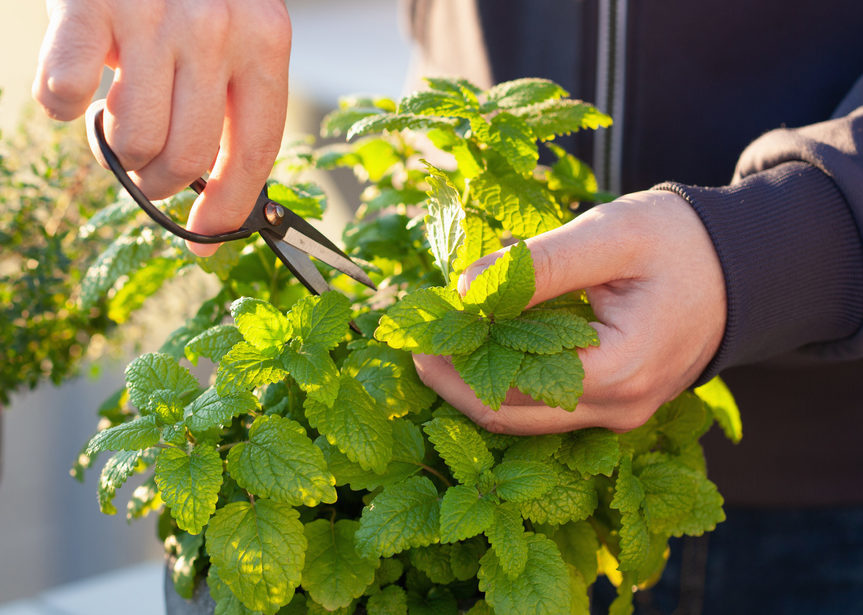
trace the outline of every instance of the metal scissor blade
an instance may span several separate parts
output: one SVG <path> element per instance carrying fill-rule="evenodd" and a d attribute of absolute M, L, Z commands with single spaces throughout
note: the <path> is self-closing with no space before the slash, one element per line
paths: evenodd
<path fill-rule="evenodd" d="M 301 232 L 295 228 L 291 227 L 287 231 L 281 242 L 293 247 L 309 255 L 342 272 L 375 291 L 376 287 L 365 271 L 339 250 L 325 245 Z"/>
<path fill-rule="evenodd" d="M 329 290 L 329 286 L 308 255 L 287 243 L 277 238 L 278 237 L 265 231 L 260 234 L 269 246 L 300 282 L 311 292 L 319 295 Z"/>

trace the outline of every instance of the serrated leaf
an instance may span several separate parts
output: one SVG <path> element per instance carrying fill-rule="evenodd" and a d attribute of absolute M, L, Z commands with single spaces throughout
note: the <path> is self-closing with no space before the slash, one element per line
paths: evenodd
<path fill-rule="evenodd" d="M 465 216 L 458 191 L 446 175 L 426 162 L 427 169 L 429 174 L 426 180 L 430 186 L 428 193 L 427 214 L 425 222 L 430 248 L 438 268 L 442 271 L 445 282 L 449 282 L 452 262 L 455 258 L 456 252 L 465 239 L 464 230 L 461 223 Z"/>
<path fill-rule="evenodd" d="M 578 570 L 587 584 L 592 584 L 597 576 L 597 552 L 599 548 L 599 541 L 596 532 L 588 521 L 566 523 L 555 530 L 551 537 L 557 545 L 565 562 Z"/>
<path fill-rule="evenodd" d="M 453 270 L 458 273 L 462 272 L 471 264 L 480 258 L 501 248 L 502 246 L 497 234 L 484 217 L 468 213 L 461 223 L 465 232 L 465 240 L 457 251 L 457 257 L 453 264 Z"/>
<path fill-rule="evenodd" d="M 249 430 L 249 441 L 236 444 L 227 455 L 227 470 L 241 487 L 257 495 L 296 506 L 303 505 L 312 507 L 321 502 L 332 503 L 336 502 L 335 479 L 328 470 L 323 454 L 305 434 L 302 426 L 292 420 L 276 416 L 264 416 L 256 418 Z"/>
<path fill-rule="evenodd" d="M 78 236 L 83 239 L 87 238 L 98 230 L 107 226 L 113 229 L 120 228 L 125 223 L 131 220 L 141 211 L 137 203 L 128 196 L 125 195 L 113 203 L 99 209 L 78 229 Z"/>
<path fill-rule="evenodd" d="M 322 217 L 326 203 L 326 195 L 317 185 L 309 183 L 298 183 L 287 185 L 274 182 L 268 184 L 268 198 L 286 207 L 298 215 L 305 219 L 313 218 L 318 220 Z"/>
<path fill-rule="evenodd" d="M 140 356 L 127 366 L 125 373 L 125 378 L 130 399 L 137 408 L 143 412 L 148 404 L 151 393 L 158 390 L 168 390 L 174 392 L 178 398 L 198 390 L 198 383 L 194 376 L 186 369 L 178 364 L 177 360 L 169 355 L 161 353 L 151 353 Z"/>
<path fill-rule="evenodd" d="M 450 545 L 443 545 L 436 544 L 412 549 L 408 553 L 410 559 L 410 563 L 418 570 L 425 574 L 432 583 L 446 585 L 453 582 L 455 578 L 450 563 Z"/>
<path fill-rule="evenodd" d="M 194 447 L 190 453 L 174 447 L 162 449 L 157 457 L 155 479 L 161 493 L 161 497 L 170 508 L 172 515 L 180 528 L 192 534 L 199 534 L 215 511 L 219 492 L 222 482 L 222 461 L 214 446 L 200 445 Z"/>
<path fill-rule="evenodd" d="M 585 348 L 599 345 L 598 333 L 589 323 L 587 319 L 569 309 L 553 309 L 535 308 L 522 313 L 516 320 L 522 323 L 528 323 L 544 328 L 543 337 L 551 336 L 558 339 L 562 347 L 567 349 L 578 348 Z M 530 352 L 541 353 L 538 349 Z"/>
<path fill-rule="evenodd" d="M 172 390 L 161 389 L 151 393 L 144 413 L 156 415 L 157 422 L 161 425 L 173 425 L 183 419 L 183 405 L 176 394 Z"/>
<path fill-rule="evenodd" d="M 337 291 L 328 291 L 316 296 L 307 296 L 294 305 L 287 316 L 293 327 L 293 334 L 301 339 L 305 345 L 312 345 L 329 350 L 335 347 L 345 337 L 351 317 L 351 308 L 349 300 L 341 293 Z"/>
<path fill-rule="evenodd" d="M 342 137 L 356 122 L 369 116 L 382 114 L 384 110 L 371 106 L 355 107 L 341 108 L 328 113 L 321 122 L 321 137 Z"/>
<path fill-rule="evenodd" d="M 620 449 L 617 434 L 609 430 L 598 428 L 592 428 L 575 431 L 568 434 L 556 458 L 572 470 L 587 475 L 600 475 L 611 476 L 620 459 Z"/>
<path fill-rule="evenodd" d="M 542 497 L 558 483 L 557 476 L 553 469 L 549 464 L 537 461 L 518 460 L 500 462 L 492 471 L 497 481 L 496 491 L 503 499 L 514 502 L 522 502 Z"/>
<path fill-rule="evenodd" d="M 249 392 L 243 391 L 219 395 L 214 387 L 210 387 L 184 408 L 184 414 L 185 424 L 193 434 L 198 435 L 229 423 L 232 418 L 255 410 L 259 406 L 256 397 Z"/>
<path fill-rule="evenodd" d="M 662 405 L 654 414 L 656 430 L 667 438 L 669 444 L 668 449 L 674 448 L 678 451 L 697 441 L 704 434 L 711 424 L 708 408 L 704 402 L 692 392 L 684 391 L 674 399 Z"/>
<path fill-rule="evenodd" d="M 212 565 L 221 579 L 247 608 L 271 615 L 290 601 L 296 587 L 300 584 L 307 545 L 303 527 L 296 510 L 287 505 L 260 498 L 253 504 L 246 502 L 231 503 L 218 510 L 212 518 L 206 533 L 207 548 Z"/>
<path fill-rule="evenodd" d="M 513 246 L 474 279 L 462 300 L 467 310 L 494 317 L 495 322 L 514 318 L 519 316 L 533 296 L 535 289 L 535 277 L 532 258 L 529 249 L 522 241 Z"/>
<path fill-rule="evenodd" d="M 527 561 L 521 574 L 514 577 L 507 574 L 500 564 L 497 551 L 493 549 L 487 552 L 480 561 L 479 582 L 479 589 L 485 592 L 485 599 L 497 613 L 517 613 L 521 615 L 570 615 L 571 599 L 571 591 L 568 570 L 554 542 L 540 534 L 529 534 L 527 538 L 528 552 Z"/>
<path fill-rule="evenodd" d="M 549 461 L 560 448 L 564 437 L 560 434 L 546 434 L 536 436 L 520 437 L 505 451 L 503 461 L 523 460 L 540 461 L 542 462 Z"/>
<path fill-rule="evenodd" d="M 503 157 L 517 173 L 524 175 L 531 173 L 535 168 L 539 158 L 538 148 L 530 126 L 522 119 L 509 113 L 503 112 L 494 116 L 491 120 L 488 132 L 487 143 Z"/>
<path fill-rule="evenodd" d="M 525 567 L 528 555 L 528 542 L 522 518 L 517 506 L 511 503 L 503 503 L 495 508 L 491 525 L 484 531 L 491 546 L 491 550 L 495 552 L 497 563 L 508 577 L 515 577 L 521 574 Z"/>
<path fill-rule="evenodd" d="M 633 474 L 632 467 L 632 460 L 630 456 L 625 456 L 621 460 L 618 470 L 618 474 L 614 486 L 614 495 L 610 503 L 610 507 L 618 510 L 624 513 L 632 513 L 638 511 L 644 501 L 645 493 L 640 480 Z"/>
<path fill-rule="evenodd" d="M 543 102 L 511 110 L 513 114 L 523 118 L 531 128 L 536 138 L 546 140 L 559 136 L 565 135 L 584 129 L 594 129 L 611 126 L 612 122 L 611 118 L 590 105 L 581 101 L 569 99 L 551 99 Z"/>
<path fill-rule="evenodd" d="M 430 130 L 435 128 L 448 129 L 452 128 L 454 121 L 445 119 L 418 115 L 410 113 L 387 114 L 364 117 L 353 124 L 347 132 L 346 140 L 350 141 L 357 137 L 388 131 L 421 130 Z"/>
<path fill-rule="evenodd" d="M 422 383 L 418 376 L 410 353 L 391 348 L 384 345 L 375 343 L 365 348 L 352 352 L 342 366 L 342 371 L 356 378 L 381 407 L 387 408 L 388 418 L 398 417 L 410 413 L 419 412 L 429 407 L 437 399 L 437 395 Z"/>
<path fill-rule="evenodd" d="M 221 395 L 248 391 L 256 387 L 276 382 L 284 378 L 288 373 L 284 367 L 279 356 L 266 354 L 245 341 L 236 344 L 221 360 L 216 376 L 216 390 Z"/>
<path fill-rule="evenodd" d="M 545 176 L 550 190 L 563 193 L 569 199 L 579 202 L 586 201 L 605 200 L 605 195 L 599 193 L 598 183 L 592 170 L 587 164 L 567 152 L 562 148 L 551 143 L 545 144 L 558 158 L 546 172 Z"/>
<path fill-rule="evenodd" d="M 99 432 L 90 440 L 85 450 L 85 454 L 92 455 L 101 451 L 114 450 L 132 451 L 149 448 L 159 443 L 161 432 L 154 415 L 138 417 L 126 422 L 109 428 Z"/>
<path fill-rule="evenodd" d="M 392 427 L 383 410 L 355 379 L 345 376 L 341 376 L 337 399 L 331 408 L 311 397 L 306 400 L 305 409 L 310 424 L 328 439 L 330 443 L 338 447 L 350 460 L 360 464 L 365 469 L 382 473 L 392 458 L 393 450 L 393 436 Z"/>
<path fill-rule="evenodd" d="M 481 496 L 475 487 L 464 485 L 455 485 L 447 489 L 443 496 L 440 507 L 440 538 L 443 543 L 465 540 L 483 532 L 490 526 L 493 520 L 495 505 L 492 500 Z"/>
<path fill-rule="evenodd" d="M 283 313 L 269 303 L 258 299 L 244 297 L 234 301 L 229 308 L 238 329 L 245 341 L 257 349 L 263 351 L 271 349 L 280 349 L 290 338 L 292 329 L 291 324 Z"/>
<path fill-rule="evenodd" d="M 562 224 L 561 208 L 544 186 L 531 179 L 514 174 L 499 176 L 487 171 L 471 180 L 471 194 L 481 208 L 502 224 L 504 228 L 518 237 L 525 238 L 531 237 L 558 227 Z"/>
<path fill-rule="evenodd" d="M 97 304 L 122 276 L 128 275 L 142 266 L 152 255 L 154 248 L 152 231 L 146 230 L 139 235 L 122 235 L 113 242 L 97 259 L 89 268 L 81 281 L 81 290 L 80 301 L 84 310 Z"/>
<path fill-rule="evenodd" d="M 478 570 L 480 559 L 487 549 L 484 538 L 480 536 L 471 540 L 456 542 L 451 545 L 450 554 L 450 566 L 456 579 L 462 581 L 470 580 L 474 578 Z"/>
<path fill-rule="evenodd" d="M 472 102 L 476 100 L 475 95 L 473 101 L 467 101 L 460 90 L 442 91 L 424 90 L 411 93 L 399 102 L 398 113 L 402 114 L 431 115 L 449 117 L 465 117 L 476 111 Z"/>
<path fill-rule="evenodd" d="M 551 354 L 559 352 L 564 348 L 560 338 L 551 328 L 532 320 L 523 319 L 519 317 L 511 320 L 496 321 L 491 324 L 490 331 L 491 338 L 505 347 L 524 352 L 529 352 L 537 354 Z"/>
<path fill-rule="evenodd" d="M 198 360 L 202 355 L 217 364 L 233 346 L 243 340 L 243 336 L 235 325 L 218 325 L 208 329 L 189 340 L 184 347 L 185 356 L 192 364 L 197 365 Z"/>
<path fill-rule="evenodd" d="M 185 263 L 180 258 L 152 258 L 132 273 L 128 279 L 108 301 L 108 318 L 119 324 L 123 324 L 128 320 L 132 313 L 142 307 L 147 298 L 156 293 L 168 279 L 174 276 Z"/>
<path fill-rule="evenodd" d="M 717 422 L 725 434 L 732 442 L 737 443 L 742 439 L 742 423 L 739 409 L 730 391 L 721 379 L 717 376 L 705 384 L 694 389 L 695 394 L 706 403 Z"/>
<path fill-rule="evenodd" d="M 328 351 L 314 345 L 309 348 L 303 347 L 298 351 L 287 349 L 281 354 L 281 363 L 286 372 L 291 375 L 301 388 L 310 398 L 314 398 L 326 405 L 332 405 L 339 394 L 339 376 L 338 369 Z"/>
<path fill-rule="evenodd" d="M 491 340 L 488 340 L 470 354 L 452 356 L 453 365 L 460 375 L 481 401 L 493 409 L 499 409 L 522 364 L 523 353 L 504 347 Z"/>
<path fill-rule="evenodd" d="M 620 571 L 636 571 L 643 565 L 650 552 L 650 535 L 646 521 L 640 511 L 628 512 L 621 515 L 621 526 L 619 531 L 620 539 L 620 551 L 618 555 L 619 567 Z"/>
<path fill-rule="evenodd" d="M 354 536 L 359 525 L 357 521 L 345 519 L 332 523 L 328 520 L 319 519 L 305 525 L 305 534 L 308 547 L 306 554 L 306 565 L 302 574 L 302 587 L 315 601 L 331 611 L 349 606 L 353 600 L 362 596 L 367 587 L 374 581 L 378 562 L 360 557 L 354 548 Z"/>
<path fill-rule="evenodd" d="M 407 615 L 407 596 L 405 590 L 401 587 L 394 585 L 390 585 L 383 588 L 380 592 L 370 596 L 366 605 L 366 609 L 369 615 Z"/>
<path fill-rule="evenodd" d="M 100 474 L 98 488 L 99 507 L 102 513 L 111 515 L 116 514 L 117 510 L 113 503 L 113 499 L 117 491 L 135 471 L 138 462 L 143 451 L 133 450 L 135 451 L 122 451 L 117 453 L 107 461 Z"/>
<path fill-rule="evenodd" d="M 577 475 L 566 471 L 560 466 L 561 471 L 557 476 L 557 484 L 542 496 L 521 502 L 519 507 L 523 516 L 533 522 L 557 526 L 573 521 L 580 521 L 588 518 L 595 510 L 598 504 L 598 497 L 596 489 L 592 481 L 584 479 Z"/>
<path fill-rule="evenodd" d="M 506 108 L 519 107 L 538 103 L 551 99 L 556 99 L 570 95 L 559 85 L 548 79 L 532 78 L 523 78 L 500 83 L 488 90 L 486 99 L 500 107 Z"/>
<path fill-rule="evenodd" d="M 256 613 L 246 608 L 242 603 L 226 584 L 219 577 L 218 572 L 214 566 L 210 566 L 208 570 L 207 581 L 209 592 L 215 603 L 214 615 L 256 615 Z"/>
<path fill-rule="evenodd" d="M 454 477 L 462 483 L 469 485 L 474 484 L 482 473 L 490 469 L 494 462 L 494 458 L 485 445 L 475 426 L 468 422 L 458 419 L 436 418 L 424 424 L 424 430 L 433 446 L 452 472 Z"/>
<path fill-rule="evenodd" d="M 439 540 L 439 525 L 440 507 L 437 490 L 431 481 L 424 477 L 414 477 L 385 488 L 363 511 L 360 521 L 360 527 L 356 533 L 356 544 L 359 554 L 368 557 L 387 557 L 413 547 L 429 545 Z"/>
<path fill-rule="evenodd" d="M 565 350 L 559 353 L 546 355 L 526 354 L 515 379 L 514 385 L 525 394 L 552 407 L 560 407 L 571 412 L 575 409 L 583 391 L 584 370 L 580 359 L 574 350 Z"/>
<path fill-rule="evenodd" d="M 463 307 L 460 297 L 454 289 L 426 288 L 408 294 L 389 308 L 381 318 L 375 334 L 375 338 L 386 343 L 391 347 L 416 352 L 432 353 L 435 346 L 435 335 L 447 336 L 448 324 L 443 321 L 444 316 Z"/>

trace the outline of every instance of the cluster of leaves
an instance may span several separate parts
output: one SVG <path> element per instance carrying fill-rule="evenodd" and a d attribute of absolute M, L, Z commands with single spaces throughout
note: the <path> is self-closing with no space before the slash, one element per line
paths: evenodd
<path fill-rule="evenodd" d="M 349 254 L 368 263 L 378 294 L 325 270 L 335 291 L 309 297 L 259 244 L 233 246 L 215 270 L 222 287 L 157 353 L 141 356 L 127 368 L 126 387 L 102 407 L 102 427 L 82 452 L 81 466 L 103 451 L 116 451 L 103 468 L 98 486 L 101 510 L 116 513 L 115 494 L 134 474 L 142 477 L 126 508 L 129 519 L 157 511 L 177 591 L 191 597 L 197 578 L 205 577 L 218 615 L 323 613 L 420 614 L 588 613 L 590 587 L 601 574 L 619 586 L 614 615 L 630 612 L 633 588 L 655 580 L 663 568 L 669 536 L 707 532 L 723 519 L 722 499 L 706 476 L 699 438 L 717 418 L 731 436 L 739 436 L 733 404 L 719 382 L 665 404 L 645 426 L 623 435 L 600 429 L 537 437 L 503 436 L 480 429 L 421 383 L 413 367 L 411 351 L 449 354 L 482 401 L 496 407 L 512 385 L 547 403 L 574 409 L 580 392 L 580 365 L 575 349 L 598 343 L 582 297 L 524 309 L 533 293 L 533 270 L 528 250 L 517 240 L 562 224 L 572 216 L 570 201 L 599 199 L 591 172 L 582 164 L 552 144 L 553 165 L 538 168 L 539 144 L 571 131 L 608 124 L 608 118 L 547 80 L 529 79 L 502 84 L 485 93 L 463 80 L 429 80 L 430 89 L 401 100 L 353 99 L 325 119 L 324 134 L 348 134 L 355 142 L 306 156 L 321 168 L 348 167 L 369 182 L 357 220 L 344 234 Z M 464 298 L 454 290 L 457 277 L 474 260 L 506 244 L 515 244 L 473 282 Z M 414 132 L 421 131 L 457 165 L 448 172 L 420 162 Z M 205 360 L 217 365 L 210 383 L 203 387 L 183 364 Z M 284 188 L 296 200 L 309 188 Z"/>

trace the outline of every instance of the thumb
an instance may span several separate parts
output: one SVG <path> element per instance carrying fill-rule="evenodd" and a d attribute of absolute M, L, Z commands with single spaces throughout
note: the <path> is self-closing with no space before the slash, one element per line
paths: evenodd
<path fill-rule="evenodd" d="M 57 0 L 49 3 L 50 21 L 41 47 L 37 69 L 32 88 L 32 95 L 44 108 L 49 116 L 62 120 L 71 120 L 84 113 L 101 80 L 102 69 L 111 50 L 113 41 L 110 18 L 102 8 L 105 3 L 86 3 Z"/>

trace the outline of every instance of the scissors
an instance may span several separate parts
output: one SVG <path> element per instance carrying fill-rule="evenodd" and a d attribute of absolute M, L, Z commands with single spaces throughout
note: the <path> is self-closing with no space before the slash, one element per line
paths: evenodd
<path fill-rule="evenodd" d="M 177 223 L 153 204 L 133 182 L 106 141 L 103 124 L 104 99 L 93 103 L 87 110 L 86 119 L 88 138 L 91 149 L 98 160 L 112 171 L 121 184 L 140 207 L 158 224 L 175 235 L 192 242 L 205 244 L 220 243 L 247 238 L 255 233 L 259 234 L 282 262 L 307 289 L 314 294 L 320 294 L 331 289 L 309 256 L 312 256 L 370 288 L 376 290 L 375 286 L 364 270 L 353 261 L 324 235 L 294 212 L 269 198 L 266 184 L 262 189 L 250 214 L 240 228 L 230 232 L 208 235 L 190 231 Z M 199 194 L 206 188 L 206 180 L 199 178 L 190 184 L 190 188 Z"/>

